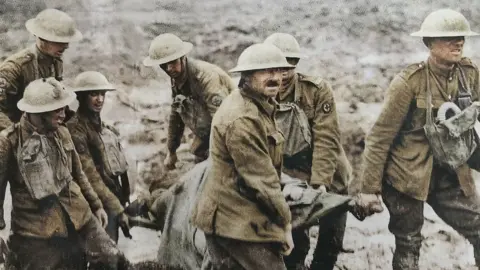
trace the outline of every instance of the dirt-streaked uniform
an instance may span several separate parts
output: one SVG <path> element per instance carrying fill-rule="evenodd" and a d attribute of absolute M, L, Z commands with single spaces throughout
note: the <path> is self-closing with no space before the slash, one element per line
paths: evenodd
<path fill-rule="evenodd" d="M 17 103 L 23 96 L 24 90 L 29 83 L 40 78 L 55 77 L 58 81 L 62 81 L 63 71 L 63 61 L 59 58 L 54 58 L 39 51 L 35 44 L 16 53 L 6 59 L 0 66 L 0 130 L 4 129 L 13 122 L 19 122 L 22 113 L 17 107 Z"/>
<path fill-rule="evenodd" d="M 172 96 L 174 100 L 170 116 L 168 129 L 167 146 L 170 152 L 174 153 L 179 146 L 182 138 L 185 126 L 191 129 L 195 136 L 194 140 L 191 147 L 191 152 L 202 160 L 206 159 L 208 155 L 210 126 L 213 116 L 223 100 L 232 90 L 236 88 L 231 78 L 227 73 L 217 66 L 203 61 L 188 58 L 186 64 L 186 80 L 181 86 L 172 79 Z M 192 103 L 175 102 L 175 98 L 180 95 L 188 99 Z M 181 113 L 185 119 L 182 121 Z"/>
<path fill-rule="evenodd" d="M 83 246 L 89 260 L 98 260 L 111 265 L 117 265 L 120 253 L 91 212 L 102 208 L 102 203 L 88 181 L 82 170 L 81 163 L 67 128 L 61 125 L 58 130 L 47 136 L 49 148 L 57 161 L 62 163 L 55 166 L 57 173 L 61 170 L 73 177 L 59 193 L 39 200 L 33 198 L 26 185 L 17 163 L 19 147 L 34 134 L 35 129 L 24 115 L 18 124 L 12 125 L 3 131 L 0 136 L 0 184 L 6 181 L 10 182 L 12 199 L 12 213 L 11 226 L 13 233 L 9 240 L 9 245 L 15 257 L 16 264 L 29 269 L 37 269 L 41 266 L 50 269 L 56 269 L 69 261 L 62 257 L 70 251 L 63 249 L 67 240 L 77 239 L 70 243 L 70 248 Z M 78 253 L 69 259 L 76 260 Z"/>
<path fill-rule="evenodd" d="M 227 259 L 221 262 L 225 270 L 239 262 L 245 269 L 261 269 L 265 267 L 273 269 L 284 269 L 283 261 L 280 256 L 279 249 L 273 247 L 272 243 L 281 243 L 285 241 L 285 228 L 291 221 L 291 214 L 289 208 L 281 191 L 280 176 L 282 165 L 282 153 L 284 138 L 275 123 L 276 102 L 247 89 L 235 90 L 224 100 L 213 120 L 210 155 L 212 165 L 202 193 L 192 214 L 193 224 L 206 233 L 208 249 L 212 252 L 216 252 L 217 257 L 233 258 L 234 262 Z M 253 248 L 250 253 L 240 253 L 249 247 Z M 226 254 L 222 254 L 221 249 L 226 250 Z M 221 263 L 214 260 L 215 264 Z M 256 258 L 251 260 L 245 258 Z M 229 266 L 229 262 L 234 264 Z"/>
<path fill-rule="evenodd" d="M 55 77 L 58 81 L 62 81 L 63 69 L 63 63 L 61 59 L 48 56 L 39 51 L 35 44 L 18 52 L 7 58 L 4 62 L 0 64 L 0 130 L 4 129 L 11 124 L 20 120 L 22 114 L 17 107 L 17 103 L 23 96 L 24 91 L 27 85 L 31 82 L 42 77 Z M 6 181 L 3 186 L 0 185 L 1 216 L 3 220 L 3 205 L 6 189 Z"/>
<path fill-rule="evenodd" d="M 352 172 L 352 168 L 340 143 L 340 134 L 336 107 L 331 86 L 321 78 L 297 73 L 285 91 L 278 94 L 277 99 L 279 103 L 286 103 L 291 102 L 297 104 L 305 113 L 312 136 L 311 147 L 291 157 L 284 155 L 284 172 L 289 175 L 306 181 L 313 186 L 325 185 L 329 191 L 339 194 L 346 194 Z M 319 233 L 316 250 L 312 264 L 312 269 L 333 269 L 342 246 L 346 223 L 346 213 L 332 221 L 322 223 Z M 294 232 L 295 248 L 291 255 L 286 258 L 287 267 L 294 268 L 296 263 L 302 264 L 309 249 L 309 237 L 303 232 Z M 289 135 L 295 140 L 303 140 L 303 133 Z"/>
<path fill-rule="evenodd" d="M 117 175 L 116 177 L 107 172 L 106 165 L 108 161 L 106 156 L 107 154 L 104 143 L 100 134 L 103 128 L 113 129 L 102 122 L 100 118 L 93 115 L 88 115 L 79 110 L 76 115 L 67 122 L 67 126 L 70 132 L 77 151 L 79 155 L 83 170 L 86 175 L 88 180 L 99 197 L 102 202 L 109 217 L 109 223 L 106 229 L 107 233 L 111 236 L 113 240 L 118 241 L 118 225 L 117 218 L 124 210 L 124 201 L 129 199 L 124 197 L 123 190 Z M 128 193 L 124 195 L 128 198 Z"/>
<path fill-rule="evenodd" d="M 441 104 L 447 101 L 456 101 L 459 91 L 460 68 L 464 71 L 467 84 L 471 91 L 473 102 L 479 99 L 479 71 L 469 58 L 464 58 L 450 71 L 443 70 L 428 62 L 429 69 L 427 74 L 426 62 L 411 65 L 395 76 L 388 89 L 382 112 L 367 137 L 360 182 L 364 183 L 361 192 L 373 194 L 382 194 L 390 214 L 389 228 L 396 238 L 396 249 L 393 261 L 394 269 L 418 269 L 418 258 L 421 245 L 421 229 L 424 221 L 423 214 L 424 202 L 428 202 L 442 219 L 470 241 L 473 246 L 477 265 L 480 265 L 480 201 L 476 191 L 470 168 L 466 163 L 454 172 L 445 169 L 434 163 L 429 144 L 423 129 L 426 122 L 426 84 L 428 78 L 431 91 L 434 116 Z"/>

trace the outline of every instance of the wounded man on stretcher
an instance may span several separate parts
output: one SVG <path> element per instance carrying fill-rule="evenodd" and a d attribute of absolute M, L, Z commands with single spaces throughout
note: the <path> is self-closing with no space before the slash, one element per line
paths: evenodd
<path fill-rule="evenodd" d="M 190 223 L 190 216 L 205 181 L 209 166 L 208 160 L 198 164 L 179 179 L 179 181 L 166 190 L 160 189 L 153 191 L 148 198 L 140 198 L 130 204 L 125 211 L 131 217 L 130 226 L 139 226 L 162 231 L 158 256 L 159 264 L 184 269 L 200 269 L 206 249 L 205 237 L 203 232 L 194 227 Z M 367 215 L 354 201 L 351 197 L 316 190 L 301 180 L 282 174 L 281 180 L 282 190 L 292 214 L 292 229 L 306 229 L 315 225 L 320 225 L 331 217 L 349 211 L 353 213 L 358 219 L 363 220 Z"/>

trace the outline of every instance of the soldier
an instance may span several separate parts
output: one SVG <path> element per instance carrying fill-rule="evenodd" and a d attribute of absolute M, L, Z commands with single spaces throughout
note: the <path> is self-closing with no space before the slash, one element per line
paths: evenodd
<path fill-rule="evenodd" d="M 68 48 L 69 42 L 80 40 L 83 36 L 76 28 L 75 23 L 71 17 L 64 12 L 54 9 L 46 9 L 39 13 L 35 18 L 31 19 L 26 22 L 26 27 L 29 32 L 36 36 L 36 42 L 29 47 L 20 51 L 9 57 L 0 65 L 0 130 L 4 129 L 11 124 L 19 121 L 21 117 L 21 113 L 16 106 L 17 102 L 22 98 L 26 86 L 32 81 L 41 78 L 54 77 L 61 82 L 63 71 L 63 64 L 62 60 L 63 52 Z M 5 228 L 5 222 L 3 216 L 3 205 L 0 206 L 0 229 Z M 6 187 L 0 186 L 0 202 L 4 201 Z"/>
<path fill-rule="evenodd" d="M 187 58 L 186 54 L 192 49 L 193 45 L 189 42 L 185 42 L 173 34 L 167 33 L 157 36 L 152 42 L 149 49 L 149 56 L 145 58 L 143 62 L 145 66 L 153 66 L 158 65 L 171 79 L 173 101 L 170 114 L 167 143 L 168 152 L 164 162 L 168 170 L 174 169 L 177 161 L 176 151 L 181 142 L 185 126 L 191 129 L 195 136 L 190 150 L 195 156 L 195 164 L 204 160 L 208 157 L 210 127 L 213 116 L 222 101 L 235 87 L 229 75 L 217 66 L 206 62 Z"/>
<path fill-rule="evenodd" d="M 438 156 L 435 142 L 429 142 L 429 129 L 443 103 L 452 102 L 459 106 L 459 111 L 468 107 L 471 102 L 479 99 L 479 71 L 469 58 L 462 57 L 465 36 L 479 35 L 470 30 L 469 23 L 463 15 L 450 9 L 442 9 L 430 13 L 423 22 L 420 30 L 410 35 L 423 37 L 423 41 L 429 50 L 428 61 L 410 65 L 395 76 L 389 87 L 381 113 L 366 139 L 366 146 L 361 180 L 363 184 L 359 199 L 364 205 L 379 204 L 381 194 L 390 214 L 389 230 L 395 235 L 396 247 L 393 258 L 393 269 L 419 269 L 418 261 L 422 240 L 421 231 L 424 220 L 423 213 L 426 201 L 444 221 L 466 238 L 473 245 L 476 264 L 480 268 L 480 202 L 469 167 L 465 162 L 456 168 L 445 165 Z M 456 157 L 457 152 L 445 153 Z"/>
<path fill-rule="evenodd" d="M 215 269 L 286 269 L 281 254 L 288 255 L 294 246 L 291 236 L 291 212 L 281 191 L 280 178 L 282 163 L 282 153 L 284 138 L 274 122 L 278 104 L 274 100 L 281 85 L 282 69 L 294 67 L 287 63 L 280 50 L 273 45 L 265 44 L 255 44 L 244 50 L 238 60 L 238 65 L 229 72 L 241 72 L 240 87 L 224 100 L 213 120 L 212 127 L 210 158 L 212 164 L 202 192 L 192 216 L 192 223 L 205 232 L 208 251 Z"/>
<path fill-rule="evenodd" d="M 6 128 L 0 136 L 0 182 L 9 181 L 12 195 L 12 214 L 11 227 L 13 232 L 8 239 L 11 254 L 10 263 L 20 269 L 85 269 L 85 263 L 81 261 L 84 255 L 90 263 L 103 263 L 109 269 L 126 269 L 129 263 L 103 229 L 98 220 L 105 226 L 107 222 L 107 217 L 101 202 L 83 173 L 79 158 L 67 128 L 62 125 L 65 115 L 65 107 L 75 99 L 75 93 L 67 91 L 55 78 L 34 80 L 26 88 L 23 98 L 18 102 L 18 108 L 25 113 L 19 122 Z"/>
<path fill-rule="evenodd" d="M 76 114 L 68 121 L 67 126 L 70 132 L 81 162 L 83 169 L 90 183 L 102 202 L 108 215 L 108 224 L 106 228 L 107 232 L 114 241 L 118 243 L 118 230 L 120 226 L 128 231 L 128 218 L 124 212 L 124 207 L 129 200 L 130 188 L 127 173 L 127 165 L 125 157 L 118 138 L 119 134 L 114 128 L 102 122 L 100 115 L 104 102 L 106 91 L 112 91 L 116 90 L 114 86 L 110 84 L 103 74 L 93 71 L 87 71 L 78 75 L 74 81 L 74 90 L 77 94 L 77 99 L 79 103 L 79 107 Z"/>
<path fill-rule="evenodd" d="M 313 187 L 339 194 L 346 194 L 348 185 L 351 178 L 352 170 L 345 153 L 340 143 L 340 134 L 335 103 L 331 87 L 323 78 L 296 73 L 294 68 L 283 72 L 282 86 L 276 98 L 281 105 L 281 109 L 276 115 L 277 122 L 285 137 L 283 172 L 291 176 L 304 180 Z M 346 223 L 347 214 L 346 212 L 334 220 L 324 221 L 320 227 L 317 244 L 311 265 L 311 269 L 333 269 L 342 246 Z M 264 43 L 272 44 L 281 49 L 289 64 L 296 66 L 302 56 L 298 42 L 293 36 L 285 33 L 274 33 L 267 38 Z M 285 261 L 289 269 L 296 269 L 296 265 L 303 264 L 310 245 L 309 236 L 303 231 L 293 231 L 295 247 L 290 256 L 286 257 Z"/>

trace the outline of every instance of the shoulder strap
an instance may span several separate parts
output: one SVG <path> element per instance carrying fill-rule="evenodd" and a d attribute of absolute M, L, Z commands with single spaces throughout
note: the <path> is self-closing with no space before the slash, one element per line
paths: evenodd
<path fill-rule="evenodd" d="M 471 96 L 471 92 L 468 86 L 467 85 L 465 74 L 463 70 L 459 64 L 458 67 L 460 73 L 459 84 L 458 103 L 459 107 L 463 110 L 468 107 L 472 104 Z"/>
<path fill-rule="evenodd" d="M 426 92 L 427 96 L 426 113 L 426 126 L 433 126 L 434 120 L 433 122 L 432 107 L 432 95 L 430 87 L 429 72 L 429 66 L 428 61 L 425 66 L 426 76 Z"/>

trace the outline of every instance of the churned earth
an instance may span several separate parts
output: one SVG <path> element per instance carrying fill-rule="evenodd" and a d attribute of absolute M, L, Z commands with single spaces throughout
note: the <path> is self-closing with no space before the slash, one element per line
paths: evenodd
<path fill-rule="evenodd" d="M 188 130 L 179 151 L 179 161 L 176 171 L 166 172 L 162 164 L 165 154 L 166 133 L 171 96 L 168 77 L 157 68 L 153 69 L 142 66 L 141 61 L 147 54 L 150 41 L 158 34 L 171 32 L 195 44 L 190 56 L 212 62 L 226 69 L 232 68 L 242 50 L 253 43 L 260 42 L 272 33 L 278 31 L 290 33 L 297 38 L 306 56 L 298 66 L 300 72 L 323 77 L 333 86 L 342 130 L 342 141 L 352 163 L 358 173 L 364 137 L 379 113 L 385 90 L 394 74 L 406 66 L 426 59 L 427 51 L 419 38 L 410 37 L 409 33 L 418 30 L 424 17 L 435 9 L 449 7 L 462 12 L 469 20 L 473 30 L 480 31 L 480 2 L 475 0 L 456 1 L 346 0 L 307 1 L 263 0 L 226 1 L 161 0 L 139 1 L 115 0 L 15 0 L 0 0 L 0 55 L 2 59 L 33 42 L 34 38 L 24 29 L 24 22 L 46 7 L 58 8 L 67 12 L 75 19 L 84 36 L 82 41 L 71 44 L 64 57 L 65 81 L 68 85 L 76 74 L 86 70 L 96 70 L 104 73 L 120 90 L 108 95 L 103 114 L 104 120 L 114 125 L 120 130 L 131 168 L 130 175 L 134 182 L 132 198 L 143 192 L 153 183 L 166 185 L 192 167 L 193 157 L 188 151 L 188 144 L 191 139 Z M 344 245 L 354 253 L 341 254 L 336 269 L 390 269 L 395 240 L 388 230 L 388 212 L 384 212 L 360 222 L 350 215 Z M 466 240 L 441 221 L 430 207 L 426 207 L 421 260 L 421 269 L 474 269 L 473 250 Z M 135 261 L 155 259 L 159 238 L 157 232 L 135 227 L 132 231 L 133 240 L 121 238 L 119 245 L 129 258 Z M 480 47 L 480 38 L 471 38 L 466 41 L 465 54 L 478 63 L 480 56 L 475 49 Z M 7 195 L 6 204 L 6 217 L 9 224 L 11 201 Z M 10 230 L 8 226 L 1 234 L 5 240 Z"/>

